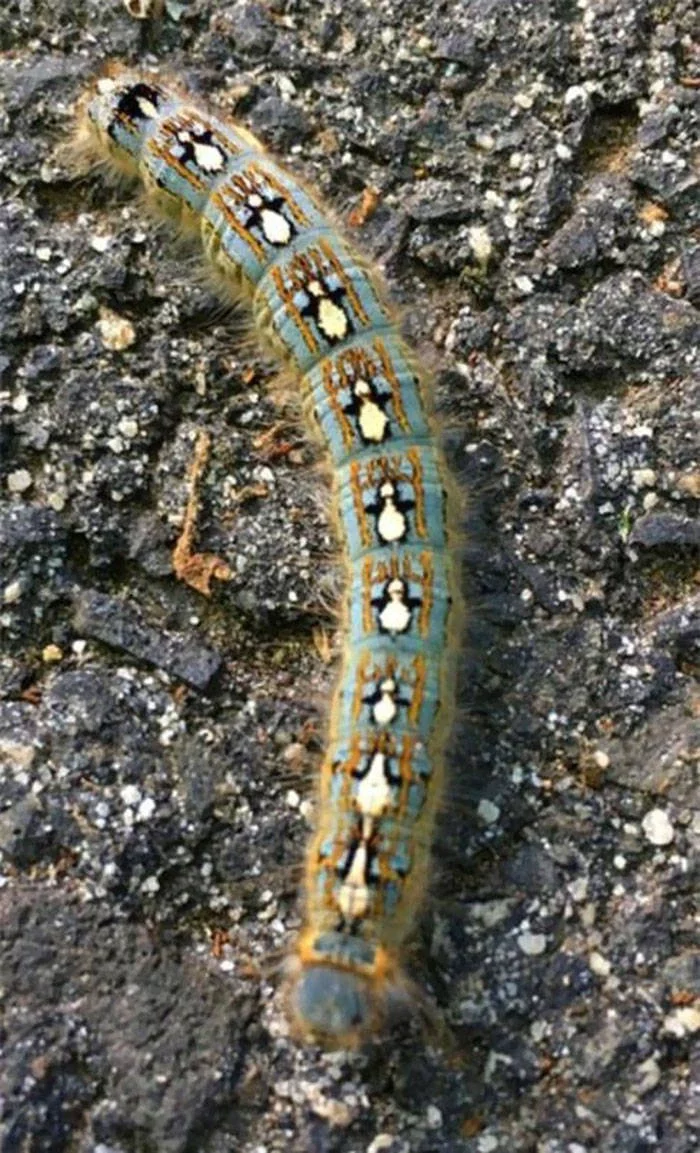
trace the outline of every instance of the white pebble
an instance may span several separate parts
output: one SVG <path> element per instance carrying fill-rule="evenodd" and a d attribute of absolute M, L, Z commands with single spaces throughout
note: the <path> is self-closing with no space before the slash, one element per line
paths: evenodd
<path fill-rule="evenodd" d="M 491 801 L 486 798 L 482 798 L 478 803 L 477 812 L 479 817 L 485 824 L 490 825 L 496 823 L 500 817 L 501 811 L 499 807 Z"/>
<path fill-rule="evenodd" d="M 141 793 L 137 786 L 133 785 L 127 785 L 122 788 L 120 795 L 124 804 L 131 806 L 139 804 L 141 797 Z"/>
<path fill-rule="evenodd" d="M 436 1105 L 429 1105 L 426 1111 L 426 1120 L 427 1124 L 430 1129 L 437 1129 L 441 1127 L 443 1123 L 442 1111 Z"/>
<path fill-rule="evenodd" d="M 657 1062 L 654 1057 L 650 1057 L 638 1065 L 637 1070 L 639 1078 L 636 1084 L 637 1092 L 640 1096 L 645 1094 L 653 1090 L 658 1085 L 661 1078 L 661 1071 Z"/>
<path fill-rule="evenodd" d="M 517 939 L 517 943 L 522 952 L 530 956 L 538 956 L 545 952 L 547 945 L 547 940 L 545 934 L 532 933 L 529 931 L 524 931 Z"/>
<path fill-rule="evenodd" d="M 367 1148 L 367 1153 L 385 1153 L 385 1151 L 391 1149 L 395 1144 L 394 1136 L 387 1133 L 381 1133 L 375 1137 Z"/>
<path fill-rule="evenodd" d="M 103 235 L 94 235 L 90 241 L 90 245 L 93 250 L 99 253 L 104 253 L 111 244 L 111 237 Z"/>
<path fill-rule="evenodd" d="M 693 1006 L 682 1006 L 673 1010 L 664 1020 L 664 1032 L 673 1036 L 681 1038 L 688 1034 L 693 1034 L 700 1031 L 700 1008 Z"/>
<path fill-rule="evenodd" d="M 649 488 L 653 487 L 656 483 L 657 478 L 655 470 L 650 468 L 641 468 L 632 471 L 632 479 L 635 487 L 640 488 L 645 487 Z"/>
<path fill-rule="evenodd" d="M 611 964 L 603 955 L 595 951 L 589 955 L 589 966 L 592 972 L 598 976 L 605 978 L 609 976 L 612 968 Z"/>
<path fill-rule="evenodd" d="M 110 350 L 119 351 L 130 347 L 136 339 L 136 333 L 134 327 L 129 320 L 110 309 L 102 306 L 97 326 L 103 345 Z"/>
<path fill-rule="evenodd" d="M 7 487 L 11 493 L 21 493 L 27 490 L 32 484 L 32 477 L 28 470 L 24 469 L 19 469 L 8 474 L 7 481 Z"/>
<path fill-rule="evenodd" d="M 577 903 L 581 903 L 586 900 L 588 893 L 588 877 L 582 876 L 577 878 L 568 885 L 568 890 L 573 901 Z"/>
<path fill-rule="evenodd" d="M 514 282 L 519 291 L 526 295 L 528 295 L 532 293 L 534 289 L 533 281 L 526 275 L 520 275 L 515 277 Z"/>
<path fill-rule="evenodd" d="M 138 821 L 146 821 L 152 816 L 155 810 L 156 806 L 153 798 L 147 797 L 141 801 L 138 807 L 136 816 Z"/>
<path fill-rule="evenodd" d="M 574 85 L 567 89 L 564 95 L 564 103 L 567 105 L 579 100 L 587 102 L 589 98 L 586 89 L 579 85 Z"/>
<path fill-rule="evenodd" d="M 646 838 L 651 844 L 658 846 L 666 846 L 674 840 L 674 831 L 673 826 L 666 812 L 658 807 L 649 811 L 642 820 L 642 828 Z"/>
<path fill-rule="evenodd" d="M 138 435 L 139 429 L 137 421 L 132 418 L 124 417 L 118 422 L 117 428 L 119 432 L 128 439 L 132 439 Z"/>
<path fill-rule="evenodd" d="M 467 236 L 471 248 L 474 255 L 480 264 L 486 264 L 490 258 L 493 248 L 493 243 L 490 235 L 488 231 L 485 227 L 475 225 L 469 228 Z"/>
<path fill-rule="evenodd" d="M 5 604 L 13 604 L 20 600 L 22 593 L 22 586 L 20 580 L 14 580 L 6 585 L 3 592 L 3 600 Z"/>
<path fill-rule="evenodd" d="M 492 150 L 495 144 L 495 139 L 491 134 L 483 132 L 485 133 L 477 133 L 475 141 L 478 147 L 484 151 L 488 151 Z"/>

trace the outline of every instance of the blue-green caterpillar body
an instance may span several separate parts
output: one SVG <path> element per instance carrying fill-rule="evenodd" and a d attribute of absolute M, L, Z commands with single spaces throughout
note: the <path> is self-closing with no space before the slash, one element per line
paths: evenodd
<path fill-rule="evenodd" d="M 310 193 L 272 158 L 247 130 L 218 118 L 161 78 L 118 68 L 99 79 L 83 100 L 80 138 L 91 154 L 120 173 L 141 181 L 159 212 L 200 235 L 207 261 L 232 295 L 250 302 L 256 333 L 298 381 L 307 411 L 323 434 L 333 465 L 337 506 L 349 572 L 344 657 L 331 711 L 328 748 L 321 769 L 316 831 L 308 848 L 304 891 L 305 921 L 289 961 L 288 1002 L 293 1026 L 302 1036 L 335 1047 L 352 1047 L 377 1034 L 394 1002 L 408 997 L 400 955 L 428 881 L 430 844 L 442 787 L 448 629 L 454 626 L 446 475 L 424 399 L 425 378 L 399 332 L 397 318 L 368 262 L 357 255 Z"/>

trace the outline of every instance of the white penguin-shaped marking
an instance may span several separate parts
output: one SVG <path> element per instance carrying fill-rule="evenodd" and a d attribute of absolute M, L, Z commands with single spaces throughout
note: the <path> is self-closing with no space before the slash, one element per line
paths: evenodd
<path fill-rule="evenodd" d="M 260 210 L 259 217 L 263 234 L 270 243 L 281 246 L 288 244 L 291 238 L 292 232 L 290 223 L 279 212 L 264 206 L 263 198 L 258 193 L 252 193 L 248 198 L 247 204 L 253 209 Z"/>
<path fill-rule="evenodd" d="M 380 486 L 379 497 L 383 503 L 382 508 L 377 520 L 377 531 L 380 538 L 384 543 L 394 543 L 403 539 L 408 528 L 406 516 L 397 506 L 395 500 L 397 493 L 395 484 L 391 481 L 386 481 Z"/>
<path fill-rule="evenodd" d="M 389 421 L 385 413 L 372 397 L 372 391 L 368 381 L 359 378 L 354 385 L 353 392 L 359 403 L 358 421 L 361 435 L 365 441 L 379 443 L 383 441 Z"/>
<path fill-rule="evenodd" d="M 395 699 L 396 685 L 394 678 L 389 677 L 382 680 L 378 686 L 379 698 L 372 706 L 372 717 L 376 724 L 383 726 L 390 725 L 396 717 L 398 712 L 397 704 Z"/>
<path fill-rule="evenodd" d="M 342 308 L 329 298 L 322 284 L 316 280 L 310 280 L 306 287 L 309 294 L 319 300 L 318 311 L 318 324 L 322 331 L 331 339 L 342 339 L 348 332 L 348 320 Z"/>
<path fill-rule="evenodd" d="M 222 150 L 216 145 L 196 140 L 191 132 L 183 129 L 177 135 L 178 141 L 182 144 L 191 144 L 196 165 L 204 172 L 217 173 L 224 167 L 224 156 Z"/>
<path fill-rule="evenodd" d="M 406 589 L 405 582 L 399 578 L 393 578 L 387 586 L 388 603 L 380 610 L 379 619 L 381 627 L 387 632 L 396 634 L 405 632 L 409 627 L 411 620 L 411 609 L 405 602 Z"/>

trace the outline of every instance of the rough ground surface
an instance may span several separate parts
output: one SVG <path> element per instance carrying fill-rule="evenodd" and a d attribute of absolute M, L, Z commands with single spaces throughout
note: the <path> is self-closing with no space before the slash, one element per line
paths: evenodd
<path fill-rule="evenodd" d="M 2 1153 L 492 1153 L 685 1152 L 700 1146 L 700 963 L 697 916 L 700 589 L 698 585 L 700 189 L 692 164 L 699 98 L 694 0 L 523 0 L 171 3 L 160 23 L 138 24 L 117 0 L 5 0 L 1 15 L 0 545 L 1 1035 Z M 440 1051 L 411 1027 L 365 1055 L 328 1057 L 290 1042 L 273 973 L 297 925 L 296 885 L 332 672 L 327 660 L 339 576 L 318 456 L 293 422 L 264 438 L 282 415 L 266 391 L 267 369 L 219 312 L 207 284 L 134 203 L 92 179 L 78 182 L 52 153 L 69 128 L 72 102 L 105 57 L 159 64 L 238 115 L 325 194 L 345 221 L 370 184 L 380 191 L 379 208 L 356 235 L 384 266 L 414 339 L 432 363 L 456 469 L 478 492 L 482 535 L 470 558 L 474 633 L 449 774 L 454 798 L 437 846 L 438 875 L 415 951 L 415 969 L 454 1034 L 450 1052 Z M 199 427 L 213 437 L 197 527 L 199 547 L 226 558 L 234 574 L 208 601 L 174 579 L 170 561 L 186 497 L 184 482 Z"/>

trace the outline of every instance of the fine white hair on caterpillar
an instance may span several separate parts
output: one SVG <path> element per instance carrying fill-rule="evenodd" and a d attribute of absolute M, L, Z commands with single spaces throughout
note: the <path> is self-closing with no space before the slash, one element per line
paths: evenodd
<path fill-rule="evenodd" d="M 347 571 L 344 649 L 330 716 L 328 747 L 320 770 L 316 826 L 307 851 L 303 896 L 304 923 L 287 964 L 286 1003 L 296 1034 L 332 1047 L 354 1047 L 376 1036 L 399 1009 L 418 999 L 404 971 L 405 944 L 431 879 L 430 847 L 444 779 L 443 746 L 449 718 L 448 648 L 458 629 L 453 560 L 455 503 L 426 403 L 427 377 L 401 335 L 396 314 L 369 262 L 355 251 L 314 196 L 273 158 L 247 129 L 215 115 L 179 88 L 155 75 L 112 66 L 81 100 L 77 147 L 113 175 L 140 181 L 155 211 L 201 239 L 205 257 L 226 295 L 249 304 L 257 337 L 297 383 L 311 422 L 322 433 L 333 467 L 334 493 Z"/>

